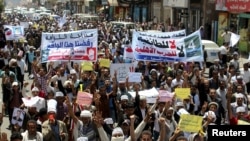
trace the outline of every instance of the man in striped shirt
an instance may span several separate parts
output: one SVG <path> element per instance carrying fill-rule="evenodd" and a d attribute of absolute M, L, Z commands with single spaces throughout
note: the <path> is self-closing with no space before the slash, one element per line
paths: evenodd
<path fill-rule="evenodd" d="M 34 76 L 36 81 L 41 85 L 41 91 L 43 91 L 47 97 L 47 88 L 46 90 L 47 85 L 47 81 L 48 81 L 53 70 L 52 65 L 53 67 L 53 62 L 50 62 L 49 65 L 49 71 L 46 75 L 44 68 L 39 68 L 39 72 L 38 73 L 34 71 L 37 69 L 34 67 L 37 67 L 37 63 L 33 63 L 33 65 L 32 72 Z"/>

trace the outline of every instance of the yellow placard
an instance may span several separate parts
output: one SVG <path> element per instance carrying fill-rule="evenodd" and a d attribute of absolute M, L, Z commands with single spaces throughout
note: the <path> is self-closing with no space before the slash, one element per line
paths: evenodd
<path fill-rule="evenodd" d="M 42 25 L 39 27 L 44 31 L 45 31 L 45 27 L 46 26 Z"/>
<path fill-rule="evenodd" d="M 187 132 L 191 132 L 198 133 L 202 128 L 202 122 L 203 118 L 200 116 L 193 115 L 187 114 L 182 114 L 181 117 L 179 124 L 179 127 L 182 131 Z"/>
<path fill-rule="evenodd" d="M 111 63 L 109 59 L 100 59 L 100 67 L 103 67 L 110 68 L 110 63 Z"/>
<path fill-rule="evenodd" d="M 83 71 L 93 71 L 93 66 L 92 62 L 83 62 L 81 66 Z"/>
<path fill-rule="evenodd" d="M 175 88 L 175 93 L 177 97 L 181 99 L 185 99 L 189 98 L 190 92 L 190 88 Z"/>
<path fill-rule="evenodd" d="M 83 84 L 80 84 L 80 92 L 84 91 L 83 90 Z"/>
<path fill-rule="evenodd" d="M 32 26 L 36 29 L 38 28 L 38 25 L 36 23 Z"/>
<path fill-rule="evenodd" d="M 250 125 L 250 123 L 242 120 L 238 120 L 238 125 Z"/>

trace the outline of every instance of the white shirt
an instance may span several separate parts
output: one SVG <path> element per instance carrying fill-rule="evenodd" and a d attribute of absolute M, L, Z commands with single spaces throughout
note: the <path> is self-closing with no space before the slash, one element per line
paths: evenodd
<path fill-rule="evenodd" d="M 155 110 L 155 114 L 154 127 L 154 131 L 160 132 L 159 121 L 159 119 L 161 115 L 160 116 L 160 111 L 159 110 Z"/>
<path fill-rule="evenodd" d="M 236 112 L 237 107 L 242 107 L 238 105 L 237 102 L 232 102 L 234 103 L 231 103 L 232 112 L 235 117 L 237 115 Z M 247 105 L 243 103 L 242 106 L 243 107 L 244 107 L 246 112 L 244 113 L 247 114 L 248 113 L 248 109 Z"/>
<path fill-rule="evenodd" d="M 225 46 L 221 46 L 220 49 L 221 56 L 222 55 L 226 55 L 227 54 L 227 50 Z"/>
<path fill-rule="evenodd" d="M 227 89 L 221 90 L 219 87 L 216 91 L 216 92 L 219 97 L 220 98 L 221 98 L 222 105 L 225 110 L 227 110 L 227 98 L 226 100 Z"/>
<path fill-rule="evenodd" d="M 17 60 L 17 63 L 21 70 L 22 75 L 24 75 L 26 68 L 27 68 L 26 65 L 25 61 L 22 59 L 21 60 Z"/>
<path fill-rule="evenodd" d="M 61 80 L 62 84 L 64 84 L 64 83 L 67 79 L 68 76 L 62 76 L 54 75 L 51 80 L 51 82 L 53 82 L 57 83 L 57 80 Z"/>
<path fill-rule="evenodd" d="M 24 132 L 20 134 L 23 136 L 23 140 L 21 141 L 43 141 L 43 137 L 42 133 L 38 132 L 36 132 L 36 139 L 32 140 L 29 140 L 28 135 L 28 131 L 27 130 Z"/>
<path fill-rule="evenodd" d="M 146 110 L 144 109 L 140 109 L 143 119 L 144 119 L 146 114 Z"/>
<path fill-rule="evenodd" d="M 171 85 L 172 88 L 176 86 L 176 85 L 180 85 L 180 87 L 182 87 L 183 81 L 181 78 L 180 81 L 176 81 L 178 80 L 176 78 L 172 80 L 172 84 Z"/>
<path fill-rule="evenodd" d="M 240 70 L 240 71 L 244 81 L 246 83 L 250 82 L 250 70 L 245 71 L 242 67 Z"/>

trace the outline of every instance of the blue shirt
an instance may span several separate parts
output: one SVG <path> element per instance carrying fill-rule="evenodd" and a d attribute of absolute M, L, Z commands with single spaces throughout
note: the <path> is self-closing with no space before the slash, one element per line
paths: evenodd
<path fill-rule="evenodd" d="M 34 56 L 35 58 L 34 53 L 35 52 L 29 52 L 28 55 L 28 60 L 31 64 L 34 60 Z"/>
<path fill-rule="evenodd" d="M 59 130 L 59 126 L 57 122 L 56 120 L 55 125 L 51 125 L 51 128 L 52 130 L 55 134 L 56 141 L 61 141 Z"/>

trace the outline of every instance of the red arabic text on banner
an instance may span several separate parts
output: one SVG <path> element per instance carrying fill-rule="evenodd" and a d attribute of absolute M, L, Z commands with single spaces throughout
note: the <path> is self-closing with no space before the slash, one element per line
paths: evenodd
<path fill-rule="evenodd" d="M 250 12 L 250 0 L 226 0 L 226 6 L 229 12 L 235 13 L 239 13 Z"/>
<path fill-rule="evenodd" d="M 86 92 L 82 92 L 78 91 L 77 98 L 77 103 L 80 105 L 84 105 L 88 106 L 91 105 L 93 97 L 93 95 Z"/>

